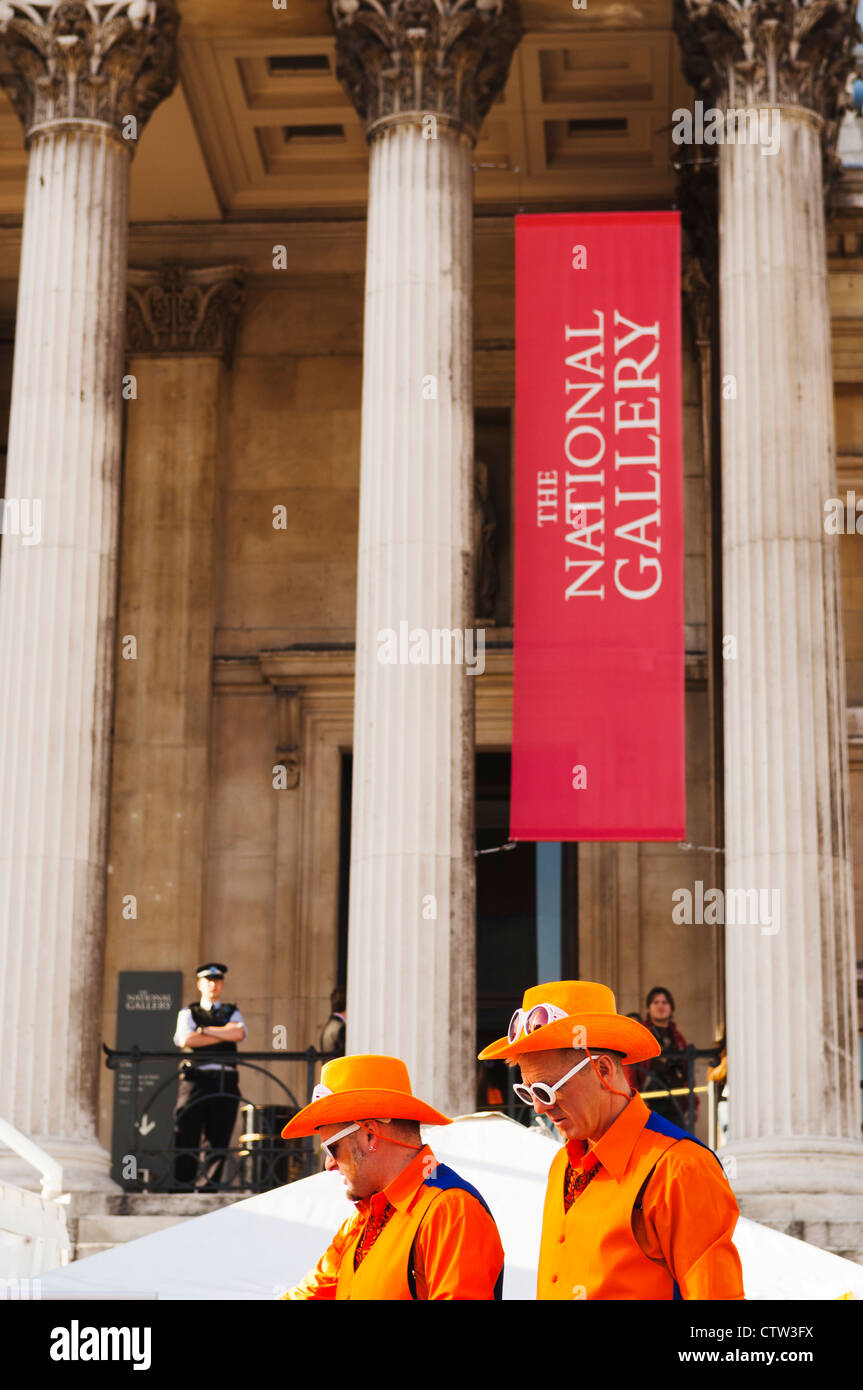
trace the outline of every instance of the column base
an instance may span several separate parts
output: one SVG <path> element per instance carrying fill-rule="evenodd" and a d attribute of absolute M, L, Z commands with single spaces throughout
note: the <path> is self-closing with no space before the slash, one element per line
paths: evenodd
<path fill-rule="evenodd" d="M 731 1143 L 719 1152 L 744 1217 L 863 1264 L 863 1144 L 824 1140 L 771 1140 Z"/>
<path fill-rule="evenodd" d="M 97 1142 L 45 1139 L 37 1136 L 34 1140 L 47 1154 L 61 1164 L 63 1169 L 62 1188 L 64 1192 L 82 1191 L 115 1193 L 124 1190 L 110 1177 L 111 1155 Z M 6 1183 L 36 1192 L 41 1192 L 41 1173 L 11 1150 L 0 1148 L 0 1184 Z"/>

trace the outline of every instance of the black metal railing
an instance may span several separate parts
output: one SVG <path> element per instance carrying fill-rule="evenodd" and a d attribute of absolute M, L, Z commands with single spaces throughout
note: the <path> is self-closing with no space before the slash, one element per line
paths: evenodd
<path fill-rule="evenodd" d="M 121 1141 L 126 1168 L 121 1179 L 126 1190 L 144 1192 L 222 1191 L 240 1193 L 262 1192 L 320 1171 L 321 1163 L 313 1137 L 283 1141 L 280 1129 L 312 1097 L 318 1065 L 335 1056 L 309 1047 L 305 1052 L 247 1051 L 232 1054 L 229 1070 L 223 1065 L 209 1075 L 219 1079 L 216 1095 L 239 1106 L 241 1119 L 238 1143 L 224 1148 L 179 1146 L 166 1140 L 165 1103 L 174 1101 L 170 1090 L 191 1062 L 175 1051 L 146 1051 L 134 1046 L 125 1052 L 102 1046 L 109 1070 L 128 1069 L 129 1113 L 127 1134 Z M 696 1095 L 709 1087 L 696 1085 L 695 1070 L 698 1059 L 719 1060 L 717 1049 L 688 1046 L 682 1051 L 669 1052 L 639 1067 L 639 1090 L 649 1106 L 656 1102 L 674 1123 L 694 1132 L 696 1116 Z M 301 1103 L 283 1080 L 262 1064 L 305 1063 L 305 1098 Z M 249 1076 L 249 1091 L 256 1076 L 275 1084 L 282 1096 L 281 1104 L 263 1103 L 239 1087 L 239 1076 Z M 521 1103 L 507 1083 L 504 1104 L 499 1108 L 524 1125 L 536 1120 L 534 1109 Z M 151 1085 L 141 1085 L 142 1071 L 152 1075 L 152 1063 L 179 1063 Z M 667 1067 L 685 1063 L 685 1085 L 669 1084 Z M 186 1116 L 196 1105 L 213 1104 L 213 1093 L 193 1100 L 183 1109 Z M 157 1126 L 149 1119 L 162 1097 L 162 1124 Z M 148 1140 L 148 1133 L 158 1128 L 161 1143 Z"/>
<path fill-rule="evenodd" d="M 121 1179 L 126 1190 L 142 1192 L 262 1192 L 319 1171 L 321 1164 L 312 1138 L 282 1140 L 281 1129 L 312 1097 L 318 1064 L 332 1059 L 336 1054 L 319 1052 L 311 1046 L 304 1052 L 270 1051 L 245 1051 L 232 1054 L 228 1066 L 223 1063 L 207 1073 L 217 1083 L 213 1092 L 194 1098 L 182 1109 L 185 1118 L 197 1107 L 224 1100 L 239 1107 L 241 1119 L 238 1143 L 223 1148 L 204 1145 L 193 1148 L 165 1142 L 165 1109 L 179 1078 L 195 1063 L 176 1051 L 146 1051 L 135 1046 L 123 1052 L 102 1045 L 108 1069 L 128 1071 L 129 1113 L 127 1134 L 121 1141 L 123 1147 Z M 291 1088 L 268 1067 L 305 1062 L 305 1100 L 299 1102 Z M 257 1076 L 279 1088 L 281 1104 L 263 1103 L 249 1093 Z M 142 1072 L 152 1074 L 154 1063 L 179 1063 L 178 1067 L 160 1076 L 152 1085 L 142 1084 Z M 147 1141 L 149 1132 L 158 1128 L 160 1142 Z M 161 1125 L 148 1118 L 161 1111 Z"/>
<path fill-rule="evenodd" d="M 716 1047 L 700 1049 L 691 1044 L 681 1051 L 669 1051 L 647 1063 L 639 1064 L 639 1092 L 651 1108 L 658 1108 L 650 1103 L 658 1101 L 663 1110 L 671 1110 L 665 1117 L 691 1132 L 695 1130 L 696 1112 L 696 1094 L 708 1091 L 708 1086 L 698 1087 L 695 1080 L 695 1066 L 697 1058 L 709 1059 L 713 1065 L 719 1064 L 719 1056 Z M 684 1084 L 669 1084 L 668 1066 L 676 1067 L 685 1062 L 686 1076 Z"/>

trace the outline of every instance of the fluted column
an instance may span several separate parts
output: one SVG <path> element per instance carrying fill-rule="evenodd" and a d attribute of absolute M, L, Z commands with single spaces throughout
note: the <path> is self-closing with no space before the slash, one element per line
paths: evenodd
<path fill-rule="evenodd" d="M 779 148 L 770 154 L 760 143 L 724 143 L 719 150 L 720 311 L 722 394 L 722 514 L 723 546 L 727 1009 L 730 1092 L 729 1153 L 735 1158 L 734 1181 L 749 1213 L 786 1224 L 829 1220 L 826 1193 L 839 1202 L 863 1191 L 846 751 L 845 685 L 836 538 L 824 534 L 823 503 L 837 492 L 822 160 L 830 161 L 838 96 L 853 47 L 853 5 L 753 0 L 730 5 L 682 0 L 677 14 L 688 77 L 720 107 L 774 112 Z M 728 921 L 734 890 L 765 892 L 757 918 L 750 909 L 747 926 Z M 863 1218 L 859 1204 L 842 1219 Z"/>
<path fill-rule="evenodd" d="M 16 326 L 6 497 L 36 500 L 41 511 L 41 538 L 5 535 L 0 563 L 0 938 L 0 1008 L 4 1029 L 0 1113 L 62 1160 L 67 1186 L 104 1182 L 109 1159 L 96 1140 L 111 711 L 112 707 L 129 166 L 136 141 L 150 112 L 174 86 L 174 44 L 177 22 L 172 0 L 127 0 L 127 4 L 0 2 L 0 34 L 12 72 L 5 84 L 24 126 L 29 155 Z"/>
<path fill-rule="evenodd" d="M 482 119 L 503 84 L 521 30 L 516 0 L 417 0 L 408 7 L 390 0 L 333 0 L 340 76 L 366 125 L 370 147 L 357 608 L 357 637 L 348 977 L 348 1048 L 397 1054 L 407 1060 L 418 1094 L 456 1113 L 474 1108 L 475 1042 L 475 931 L 473 842 L 473 681 L 465 664 L 401 664 L 404 646 L 382 664 L 386 634 L 469 630 L 473 625 L 472 148 Z"/>

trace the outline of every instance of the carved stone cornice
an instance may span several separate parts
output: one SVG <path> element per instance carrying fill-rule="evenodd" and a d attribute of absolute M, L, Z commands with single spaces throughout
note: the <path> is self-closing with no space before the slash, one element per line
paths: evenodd
<path fill-rule="evenodd" d="M 684 75 L 698 93 L 709 96 L 717 105 L 738 108 L 757 106 L 794 106 L 808 108 L 829 125 L 836 121 L 859 33 L 852 0 L 675 0 L 675 26 L 682 50 Z"/>
<path fill-rule="evenodd" d="M 231 361 L 239 315 L 245 300 L 245 269 L 235 265 L 199 268 L 165 266 L 155 270 L 130 268 L 128 272 L 126 339 L 128 353 L 144 355 L 213 355 Z"/>
<path fill-rule="evenodd" d="M 487 112 L 505 84 L 512 56 L 524 30 L 517 0 L 329 0 L 337 47 L 337 75 L 364 123 L 368 137 L 390 124 L 431 116 L 465 131 L 475 141 Z"/>
<path fill-rule="evenodd" d="M 176 36 L 180 20 L 172 0 L 43 0 L 0 0 L 0 46 L 8 60 L 7 70 L 0 73 L 0 80 L 21 120 L 28 140 L 61 124 L 109 126 L 133 153 L 137 137 L 157 105 L 171 93 L 177 81 Z"/>

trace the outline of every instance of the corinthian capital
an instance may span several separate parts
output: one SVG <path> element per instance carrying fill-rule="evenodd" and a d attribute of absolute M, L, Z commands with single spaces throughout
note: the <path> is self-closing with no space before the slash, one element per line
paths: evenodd
<path fill-rule="evenodd" d="M 829 125 L 835 121 L 846 77 L 853 66 L 853 51 L 858 34 L 853 0 L 675 0 L 675 24 L 683 55 L 683 72 L 690 84 L 720 103 L 731 107 L 796 105 L 811 109 Z"/>
<path fill-rule="evenodd" d="M 201 268 L 166 266 L 153 270 L 130 268 L 128 272 L 126 336 L 128 352 L 143 355 L 213 355 L 230 362 L 240 312 L 245 298 L 245 271 L 243 267 L 231 265 Z"/>
<path fill-rule="evenodd" d="M 337 45 L 337 74 L 366 127 L 369 136 L 390 123 L 431 115 L 454 124 L 475 139 L 486 113 L 505 83 L 511 59 L 523 31 L 518 0 L 330 0 Z"/>
<path fill-rule="evenodd" d="M 176 82 L 176 40 L 179 18 L 172 0 L 0 0 L 0 48 L 8 59 L 7 70 L 0 74 L 0 79 L 21 120 L 28 138 L 62 122 L 100 123 L 126 135 L 130 148 L 154 109 L 172 90 Z"/>

